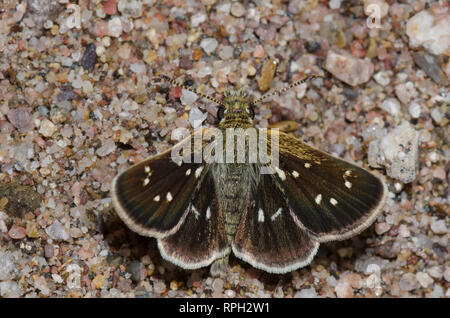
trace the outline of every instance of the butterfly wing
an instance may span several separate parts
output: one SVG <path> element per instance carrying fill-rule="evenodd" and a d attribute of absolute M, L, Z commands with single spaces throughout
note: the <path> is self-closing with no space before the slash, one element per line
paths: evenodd
<path fill-rule="evenodd" d="M 168 237 L 158 240 L 158 245 L 161 255 L 167 260 L 185 269 L 194 269 L 206 266 L 212 263 L 213 261 L 226 255 L 230 252 L 225 233 L 223 214 L 220 208 L 217 197 L 216 189 L 211 170 L 215 167 L 210 165 L 210 170 L 206 172 L 199 189 L 194 195 L 188 207 L 188 213 L 184 222 L 176 233 Z"/>
<path fill-rule="evenodd" d="M 314 238 L 320 242 L 335 240 L 343 240 L 355 235 L 370 226 L 382 210 L 387 191 L 385 184 L 381 179 L 368 171 L 344 160 L 333 157 L 304 143 L 297 139 L 281 132 L 271 130 L 268 135 L 277 134 L 279 147 L 279 168 L 282 173 L 273 175 L 282 191 L 290 208 L 292 217 L 296 224 L 307 231 Z M 268 143 L 272 139 L 268 137 Z"/>
<path fill-rule="evenodd" d="M 239 258 L 249 263 L 254 267 L 273 273 L 285 273 L 307 265 L 311 262 L 319 247 L 319 243 L 310 238 L 308 233 L 294 223 L 287 203 L 283 198 L 283 194 L 272 175 L 260 173 L 259 177 L 255 174 L 255 181 L 248 204 L 243 214 L 232 244 L 233 253 Z"/>
<path fill-rule="evenodd" d="M 193 146 L 195 136 L 191 135 L 167 151 L 136 164 L 115 177 L 112 184 L 112 201 L 116 211 L 123 221 L 134 231 L 141 235 L 159 238 L 166 237 L 176 232 L 184 221 L 189 211 L 190 201 L 201 183 L 209 164 L 194 162 L 193 158 L 197 148 Z M 174 148 L 181 151 L 191 148 L 191 152 L 181 154 L 186 158 L 190 158 L 191 164 L 180 158 L 174 159 Z M 204 133 L 199 131 L 195 134 Z"/>

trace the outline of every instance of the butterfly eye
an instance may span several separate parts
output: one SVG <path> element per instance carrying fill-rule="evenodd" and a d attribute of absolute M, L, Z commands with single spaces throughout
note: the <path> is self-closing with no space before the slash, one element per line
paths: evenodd
<path fill-rule="evenodd" d="M 225 113 L 225 108 L 221 106 L 218 109 L 217 113 L 217 117 L 220 122 L 223 118 Z"/>
<path fill-rule="evenodd" d="M 251 119 L 254 119 L 255 115 L 255 114 L 254 110 L 252 106 L 250 106 L 247 110 L 248 113 Z"/>

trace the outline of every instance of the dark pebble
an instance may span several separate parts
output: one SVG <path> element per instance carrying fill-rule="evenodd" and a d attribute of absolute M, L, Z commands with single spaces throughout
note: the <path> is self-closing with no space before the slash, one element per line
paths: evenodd
<path fill-rule="evenodd" d="M 127 271 L 132 275 L 131 278 L 134 282 L 139 282 L 140 280 L 141 263 L 139 261 L 133 260 L 127 267 Z"/>
<path fill-rule="evenodd" d="M 44 256 L 48 259 L 52 258 L 54 255 L 54 249 L 52 245 L 48 244 L 47 243 L 44 247 Z"/>
<path fill-rule="evenodd" d="M 60 102 L 68 100 L 76 99 L 77 95 L 72 89 L 66 89 L 68 90 L 64 90 L 57 95 L 57 101 Z"/>
<path fill-rule="evenodd" d="M 187 70 L 192 68 L 193 67 L 193 63 L 190 57 L 186 55 L 182 57 L 181 58 L 179 61 L 179 67 Z"/>
<path fill-rule="evenodd" d="M 96 47 L 94 43 L 90 43 L 86 48 L 82 58 L 81 61 L 81 66 L 86 70 L 90 72 L 92 72 L 94 69 L 96 62 L 97 62 Z"/>
<path fill-rule="evenodd" d="M 307 41 L 304 45 L 307 52 L 310 53 L 314 53 L 320 50 L 321 46 L 321 43 L 319 42 L 311 41 Z"/>
<path fill-rule="evenodd" d="M 415 63 L 434 81 L 440 85 L 448 85 L 449 82 L 445 74 L 442 69 L 442 62 L 439 57 L 436 56 L 423 51 L 421 52 L 414 52 L 412 53 Z"/>

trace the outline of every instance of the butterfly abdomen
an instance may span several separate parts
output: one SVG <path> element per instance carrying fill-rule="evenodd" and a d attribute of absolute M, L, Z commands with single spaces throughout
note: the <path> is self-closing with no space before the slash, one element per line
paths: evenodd
<path fill-rule="evenodd" d="M 216 164 L 213 168 L 217 187 L 216 191 L 218 195 L 220 208 L 222 211 L 224 218 L 224 225 L 228 243 L 231 244 L 239 224 L 249 196 L 249 172 L 247 168 L 249 166 L 242 164 Z"/>

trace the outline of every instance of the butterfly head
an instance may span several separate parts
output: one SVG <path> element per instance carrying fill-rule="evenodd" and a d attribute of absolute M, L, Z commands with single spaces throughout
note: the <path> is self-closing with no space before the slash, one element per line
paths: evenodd
<path fill-rule="evenodd" d="M 225 91 L 221 105 L 218 110 L 217 115 L 220 124 L 227 126 L 234 125 L 242 125 L 242 123 L 249 123 L 253 124 L 253 119 L 255 115 L 253 107 L 251 105 L 250 99 L 245 89 L 240 89 L 238 90 L 229 90 Z"/>

